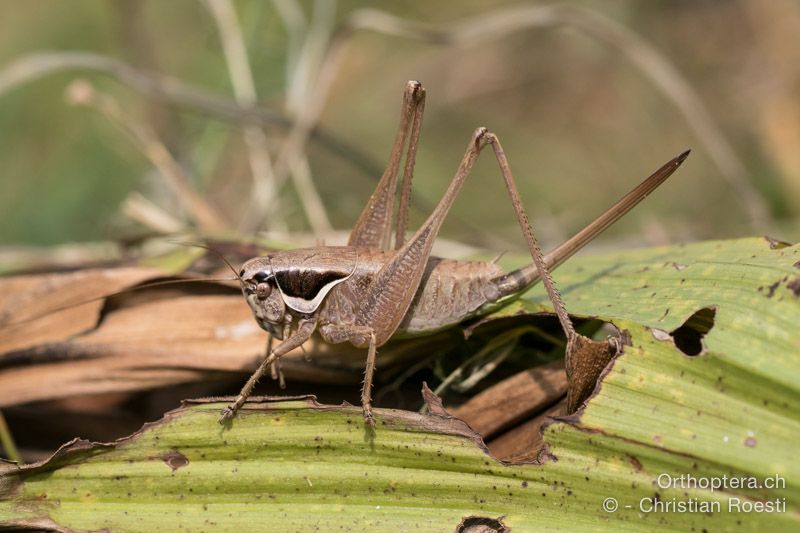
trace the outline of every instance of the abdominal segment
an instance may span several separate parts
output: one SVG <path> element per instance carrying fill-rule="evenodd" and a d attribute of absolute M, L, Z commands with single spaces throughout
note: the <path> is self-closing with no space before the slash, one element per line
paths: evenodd
<path fill-rule="evenodd" d="M 487 293 L 491 286 L 492 280 L 506 273 L 494 263 L 474 261 L 460 261 L 431 258 L 422 279 L 421 284 L 413 301 L 398 329 L 402 333 L 421 333 L 439 329 L 456 324 L 470 317 L 482 306 L 488 302 Z"/>

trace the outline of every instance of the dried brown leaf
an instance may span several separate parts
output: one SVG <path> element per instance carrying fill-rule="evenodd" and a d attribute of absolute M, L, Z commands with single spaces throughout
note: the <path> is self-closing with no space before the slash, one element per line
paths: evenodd
<path fill-rule="evenodd" d="M 499 459 L 515 463 L 520 463 L 536 461 L 542 448 L 543 440 L 542 428 L 543 424 L 554 416 L 562 414 L 566 404 L 565 400 L 552 406 L 533 418 L 519 425 L 500 435 L 487 443 L 490 452 Z"/>
<path fill-rule="evenodd" d="M 0 303 L 0 354 L 22 350 L 50 342 L 55 342 L 87 330 L 95 325 L 103 305 L 103 300 L 88 301 L 135 285 L 164 273 L 158 269 L 134 267 L 108 269 L 93 269 L 47 274 L 22 275 L 0 279 L 0 294 L 4 295 Z M 80 305 L 73 305 L 78 302 L 86 302 Z"/>
<path fill-rule="evenodd" d="M 566 393 L 567 383 L 563 359 L 518 373 L 481 392 L 459 407 L 450 409 L 451 413 L 466 422 L 485 439 L 491 438 L 504 429 L 526 419 L 559 400 Z"/>
<path fill-rule="evenodd" d="M 569 381 L 569 389 L 567 394 L 566 413 L 572 415 L 592 393 L 597 385 L 599 377 L 608 364 L 618 354 L 620 344 L 617 339 L 611 339 L 604 341 L 595 341 L 579 334 L 574 336 L 568 344 L 566 358 L 568 362 L 567 374 Z"/>
<path fill-rule="evenodd" d="M 178 383 L 219 378 L 221 372 L 249 372 L 260 362 L 265 350 L 266 334 L 259 329 L 238 292 L 220 284 L 209 284 L 212 294 L 204 294 L 196 286 L 150 289 L 145 293 L 133 293 L 107 300 L 103 296 L 164 275 L 162 270 L 144 268 L 115 268 L 52 274 L 18 276 L 0 280 L 4 297 L 0 311 L 0 407 L 35 401 L 102 393 L 141 390 Z M 288 378 L 320 382 L 355 381 L 364 356 L 359 350 L 330 346 L 314 338 L 305 348 L 313 360 L 307 363 L 302 349 L 285 356 L 283 368 Z M 96 297 L 101 299 L 73 306 L 68 305 Z"/>

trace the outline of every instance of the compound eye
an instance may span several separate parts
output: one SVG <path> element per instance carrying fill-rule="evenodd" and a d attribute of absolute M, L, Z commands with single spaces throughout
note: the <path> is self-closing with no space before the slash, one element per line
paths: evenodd
<path fill-rule="evenodd" d="M 256 287 L 256 294 L 258 298 L 262 300 L 266 299 L 269 295 L 271 291 L 271 286 L 267 283 L 258 283 Z"/>

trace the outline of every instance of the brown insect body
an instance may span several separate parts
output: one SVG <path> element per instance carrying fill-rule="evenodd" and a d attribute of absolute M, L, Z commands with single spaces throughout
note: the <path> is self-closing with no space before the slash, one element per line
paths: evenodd
<path fill-rule="evenodd" d="M 244 295 L 261 327 L 283 341 L 285 328 L 316 314 L 316 327 L 326 341 L 332 343 L 353 341 L 349 338 L 342 340 L 339 326 L 356 324 L 355 319 L 362 311 L 361 307 L 378 272 L 395 255 L 396 251 L 348 247 L 317 247 L 279 252 L 247 261 L 241 271 L 242 279 L 251 281 L 242 285 Z M 415 295 L 393 336 L 426 334 L 457 324 L 474 315 L 485 305 L 510 295 L 502 292 L 495 281 L 506 276 L 506 272 L 492 262 L 472 261 L 461 261 L 430 257 Z M 259 298 L 256 289 L 258 283 L 254 277 L 262 278 L 271 288 L 268 297 Z M 367 342 L 359 342 L 356 346 L 365 347 Z"/>
<path fill-rule="evenodd" d="M 370 391 L 377 349 L 395 335 L 427 333 L 450 326 L 481 312 L 488 304 L 500 304 L 543 278 L 569 339 L 576 336 L 548 273 L 646 197 L 682 163 L 688 152 L 669 161 L 579 233 L 543 258 L 520 200 L 504 153 L 496 136 L 482 127 L 473 133 L 460 164 L 446 192 L 421 228 L 406 241 L 405 229 L 410 188 L 426 93 L 418 81 L 406 85 L 400 123 L 386 170 L 353 229 L 346 247 L 325 246 L 279 252 L 246 261 L 239 275 L 243 293 L 260 326 L 281 342 L 273 351 L 270 338 L 267 357 L 245 385 L 237 399 L 223 412 L 222 421 L 232 418 L 250 394 L 259 378 L 283 355 L 300 346 L 316 331 L 329 343 L 348 343 L 368 349 L 362 400 L 366 420 L 372 424 Z M 534 262 L 524 268 L 507 273 L 493 263 L 446 260 L 431 256 L 432 246 L 444 220 L 482 150 L 491 145 Z M 390 241 L 400 162 L 407 146 L 393 248 Z"/>

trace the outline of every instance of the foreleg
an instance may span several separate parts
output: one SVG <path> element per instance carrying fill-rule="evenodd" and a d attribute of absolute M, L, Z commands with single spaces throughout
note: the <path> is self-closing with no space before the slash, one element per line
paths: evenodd
<path fill-rule="evenodd" d="M 376 363 L 376 338 L 374 333 L 370 333 L 367 359 L 365 367 L 365 371 L 361 397 L 364 420 L 372 427 L 376 426 L 372 415 L 371 394 L 372 384 Z"/>
<path fill-rule="evenodd" d="M 219 421 L 223 423 L 233 418 L 250 395 L 257 382 L 266 372 L 274 362 L 287 353 L 300 346 L 310 338 L 316 327 L 316 321 L 307 320 L 305 321 L 300 321 L 298 329 L 293 335 L 282 342 L 267 356 L 258 368 L 251 376 L 234 402 L 225 409 L 223 411 Z"/>

